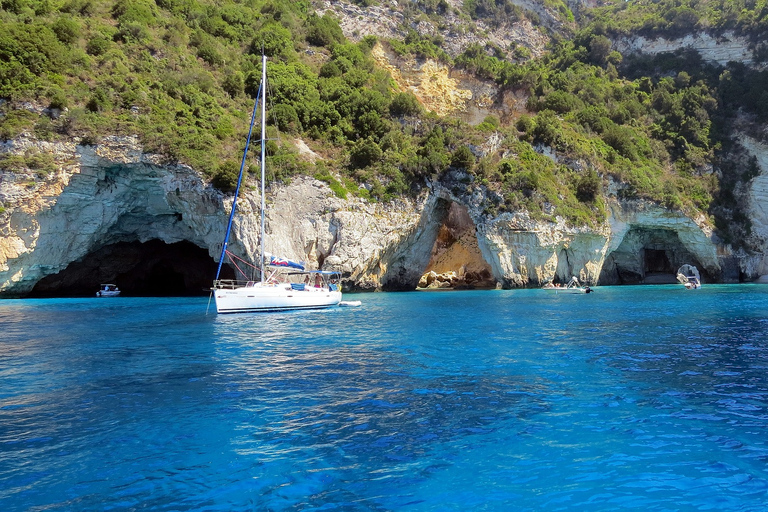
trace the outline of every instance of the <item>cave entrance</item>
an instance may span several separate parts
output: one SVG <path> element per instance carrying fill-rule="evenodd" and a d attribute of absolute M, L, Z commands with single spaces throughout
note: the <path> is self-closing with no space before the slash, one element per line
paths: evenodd
<path fill-rule="evenodd" d="M 677 283 L 676 276 L 677 269 L 684 264 L 695 265 L 703 276 L 706 272 L 696 258 L 685 248 L 676 231 L 669 229 L 658 229 L 633 227 L 627 233 L 618 248 L 613 252 L 607 255 L 599 279 L 599 284 L 603 285 L 624 284 L 668 284 Z"/>
<path fill-rule="evenodd" d="M 643 278 L 642 282 L 645 284 L 670 284 L 676 282 L 676 268 L 673 269 L 666 251 L 662 249 L 648 248 L 644 248 L 643 251 Z"/>
<path fill-rule="evenodd" d="M 429 262 L 419 282 L 417 289 L 490 289 L 496 288 L 496 281 L 493 276 L 491 267 L 484 259 L 479 248 L 476 233 L 476 227 L 465 207 L 454 202 L 450 202 L 438 231 L 437 237 L 432 247 Z"/>
<path fill-rule="evenodd" d="M 675 269 L 672 268 L 666 253 L 664 250 L 644 248 L 644 258 L 645 262 L 644 269 L 646 273 L 673 273 Z"/>
<path fill-rule="evenodd" d="M 206 250 L 186 241 L 168 244 L 156 239 L 144 243 L 136 242 L 121 242 L 103 247 L 88 254 L 79 261 L 73 262 L 57 274 L 48 276 L 40 280 L 30 293 L 29 297 L 62 297 L 93 296 L 101 283 L 115 283 L 124 296 L 185 296 L 204 295 L 208 293 L 216 272 L 217 264 Z M 222 279 L 234 278 L 234 271 L 226 265 L 222 268 Z"/>

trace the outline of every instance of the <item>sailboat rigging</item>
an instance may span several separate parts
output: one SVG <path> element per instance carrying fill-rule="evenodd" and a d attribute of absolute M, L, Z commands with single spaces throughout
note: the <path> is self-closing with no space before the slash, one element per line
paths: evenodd
<path fill-rule="evenodd" d="M 212 289 L 218 313 L 254 312 L 325 308 L 339 305 L 342 298 L 338 272 L 305 269 L 303 264 L 268 254 L 265 250 L 265 222 L 266 204 L 265 200 L 266 124 L 266 56 L 262 56 L 262 78 L 254 107 L 234 197 L 216 276 Z M 258 267 L 230 253 L 227 249 L 252 131 L 254 125 L 259 102 L 261 102 L 261 174 L 260 251 Z M 224 259 L 228 257 L 236 271 L 242 276 L 242 280 L 219 279 Z M 254 280 L 242 269 L 241 265 L 257 270 L 259 274 L 259 281 Z"/>

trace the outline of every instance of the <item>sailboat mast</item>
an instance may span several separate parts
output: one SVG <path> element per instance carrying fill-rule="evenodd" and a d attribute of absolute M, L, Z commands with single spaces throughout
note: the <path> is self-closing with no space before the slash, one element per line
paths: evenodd
<path fill-rule="evenodd" d="M 262 96 L 261 129 L 261 216 L 260 232 L 261 246 L 261 259 L 260 266 L 261 282 L 265 282 L 265 173 L 265 158 L 266 136 L 266 55 L 262 55 L 262 80 L 261 78 Z"/>
<path fill-rule="evenodd" d="M 230 214 L 226 230 L 225 238 L 223 243 L 216 274 L 215 280 L 219 279 L 221 271 L 226 255 L 234 217 L 236 210 L 237 200 L 239 196 L 239 192 L 242 181 L 245 165 L 247 161 L 247 155 L 253 127 L 255 123 L 256 116 L 259 99 L 263 93 L 263 89 L 260 85 L 254 105 L 253 109 L 247 137 L 244 149 L 239 172 L 237 184 L 234 195 Z"/>

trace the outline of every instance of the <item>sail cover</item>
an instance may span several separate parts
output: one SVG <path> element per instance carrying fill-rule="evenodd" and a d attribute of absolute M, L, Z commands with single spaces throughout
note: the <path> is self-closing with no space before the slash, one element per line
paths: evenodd
<path fill-rule="evenodd" d="M 269 255 L 268 265 L 275 266 L 304 270 L 304 266 L 297 262 L 283 258 L 271 255 Z"/>

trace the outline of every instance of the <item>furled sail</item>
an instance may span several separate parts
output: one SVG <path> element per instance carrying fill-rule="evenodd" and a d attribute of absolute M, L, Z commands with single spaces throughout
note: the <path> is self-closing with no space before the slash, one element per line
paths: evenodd
<path fill-rule="evenodd" d="M 268 260 L 268 265 L 273 266 L 285 267 L 292 268 L 300 270 L 304 270 L 305 267 L 300 263 L 290 260 L 272 255 L 267 254 Z"/>

